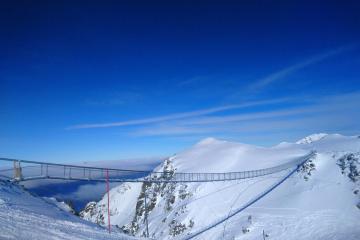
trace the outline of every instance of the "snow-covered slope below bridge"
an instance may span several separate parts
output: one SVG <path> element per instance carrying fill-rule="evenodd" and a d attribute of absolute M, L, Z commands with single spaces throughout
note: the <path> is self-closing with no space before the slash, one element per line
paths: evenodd
<path fill-rule="evenodd" d="M 0 240 L 11 240 L 50 240 L 54 239 L 65 240 L 92 239 L 96 240 L 107 239 L 134 239 L 119 233 L 112 233 L 110 236 L 106 229 L 100 227 L 95 224 L 85 221 L 57 207 L 53 200 L 39 198 L 32 195 L 25 190 L 19 185 L 0 180 Z"/>
<path fill-rule="evenodd" d="M 360 193 L 359 178 L 360 138 L 356 136 L 350 137 L 335 135 L 320 134 L 311 136 L 294 143 L 284 143 L 268 148 L 218 140 L 211 138 L 205 139 L 191 148 L 168 159 L 155 170 L 157 171 L 184 172 L 221 172 L 250 170 L 275 166 L 305 155 L 314 149 L 318 154 L 295 174 L 272 192 L 237 216 L 201 235 L 196 239 L 262 239 L 263 232 L 270 239 L 288 240 L 293 239 L 358 239 L 360 232 Z M 276 174 L 257 178 L 227 182 L 178 184 L 172 183 L 138 183 L 124 184 L 110 191 L 111 207 L 110 211 L 112 223 L 130 235 L 141 236 L 145 235 L 145 226 L 144 221 L 145 211 L 144 196 L 147 195 L 149 228 L 150 236 L 156 239 L 168 239 L 181 237 L 200 229 L 227 215 L 233 210 L 241 206 L 271 186 L 289 172 L 284 171 Z M 107 224 L 106 195 L 100 202 L 90 204 L 82 214 L 84 218 L 102 225 Z"/>

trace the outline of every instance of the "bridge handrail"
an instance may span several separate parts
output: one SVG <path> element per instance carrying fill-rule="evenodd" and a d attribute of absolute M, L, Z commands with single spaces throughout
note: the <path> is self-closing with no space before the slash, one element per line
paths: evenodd
<path fill-rule="evenodd" d="M 0 158 L 0 161 L 7 161 L 12 162 L 16 161 L 22 163 L 29 163 L 42 165 L 57 166 L 71 168 L 91 169 L 98 170 L 120 171 L 129 172 L 146 173 L 150 173 L 153 171 L 136 170 L 126 169 L 108 168 L 97 167 L 89 166 L 84 166 L 67 164 L 63 164 L 47 162 L 35 161 L 28 160 L 24 160 L 8 158 Z"/>
<path fill-rule="evenodd" d="M 73 165 L 34 161 L 5 158 L 0 158 L 0 161 L 16 161 L 22 163 L 38 164 L 41 168 L 41 172 L 44 165 L 47 169 L 49 166 L 54 166 L 64 168 L 64 173 L 63 177 L 56 175 L 51 176 L 47 174 L 47 170 L 45 175 L 27 177 L 20 179 L 23 181 L 38 178 L 70 179 L 73 180 L 83 180 L 106 181 L 100 177 L 101 178 L 96 178 L 93 176 L 87 178 L 85 175 L 85 170 L 88 170 L 88 173 L 93 173 L 92 170 L 102 173 L 108 170 L 110 174 L 115 174 L 117 178 L 111 177 L 111 181 L 115 181 L 122 182 L 126 181 L 133 182 L 143 182 L 147 181 L 158 182 L 199 182 L 222 181 L 252 178 L 272 174 L 292 167 L 297 166 L 314 155 L 314 151 L 306 155 L 285 163 L 272 167 L 254 170 L 251 170 L 239 172 L 214 172 L 210 173 L 182 172 L 171 172 L 169 171 L 159 172 L 136 170 L 97 167 Z M 136 179 L 128 179 L 120 178 L 119 174 L 123 174 L 132 173 L 143 174 Z M 72 168 L 74 170 L 83 170 L 84 173 L 83 177 L 79 177 L 71 173 Z M 65 169 L 71 170 L 65 174 Z"/>

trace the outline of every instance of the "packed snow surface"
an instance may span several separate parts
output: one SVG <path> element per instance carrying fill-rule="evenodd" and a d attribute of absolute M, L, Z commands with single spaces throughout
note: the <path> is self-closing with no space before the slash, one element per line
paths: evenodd
<path fill-rule="evenodd" d="M 272 167 L 305 155 L 313 150 L 317 152 L 316 156 L 290 178 L 269 194 L 243 212 L 228 220 L 224 223 L 200 235 L 196 239 L 245 239 L 250 240 L 267 239 L 288 240 L 303 239 L 307 240 L 326 239 L 360 239 L 360 193 L 359 178 L 360 138 L 356 136 L 348 137 L 335 134 L 315 134 L 293 143 L 284 143 L 268 148 L 218 140 L 211 138 L 205 139 L 188 150 L 173 156 L 157 167 L 154 171 L 183 172 L 233 172 Z M 148 213 L 149 229 L 150 236 L 156 239 L 164 239 L 181 238 L 202 228 L 229 214 L 246 203 L 284 177 L 290 171 L 286 170 L 272 175 L 250 179 L 222 182 L 196 183 L 127 183 L 112 189 L 110 193 L 111 204 L 110 213 L 112 223 L 130 235 L 145 236 L 144 220 L 146 213 Z M 92 202 L 81 214 L 84 219 L 103 225 L 107 225 L 107 195 L 98 203 Z M 145 212 L 145 194 L 147 198 L 147 207 Z"/>
<path fill-rule="evenodd" d="M 107 239 L 134 239 L 119 233 L 112 233 L 111 235 L 103 228 L 95 224 L 83 220 L 69 213 L 70 208 L 63 203 L 59 203 L 54 199 L 43 199 L 30 194 L 19 185 L 0 180 L 0 240 L 10 239 L 19 240 L 45 240 L 59 239 L 64 240 L 92 239 L 96 240 Z"/>

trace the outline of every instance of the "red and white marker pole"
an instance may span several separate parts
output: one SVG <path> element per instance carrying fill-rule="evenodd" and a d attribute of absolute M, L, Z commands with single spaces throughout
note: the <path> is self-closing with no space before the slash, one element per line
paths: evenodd
<path fill-rule="evenodd" d="M 108 211 L 108 228 L 109 234 L 111 233 L 111 229 L 110 216 L 110 202 L 109 189 L 110 191 L 109 186 L 109 172 L 107 168 L 106 171 L 106 185 L 107 195 L 108 205 L 107 203 Z"/>

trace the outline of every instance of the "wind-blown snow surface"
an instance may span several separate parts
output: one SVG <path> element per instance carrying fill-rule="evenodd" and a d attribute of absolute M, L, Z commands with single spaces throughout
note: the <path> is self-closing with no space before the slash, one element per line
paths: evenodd
<path fill-rule="evenodd" d="M 52 199 L 42 199 L 29 194 L 26 190 L 15 184 L 0 180 L 0 239 L 28 240 L 57 239 L 67 239 L 71 240 L 80 239 L 134 239 L 119 233 L 114 233 L 110 235 L 106 230 L 92 223 L 83 220 L 57 207 L 57 205 L 62 205 L 62 208 L 65 208 L 64 204 L 57 203 Z"/>
<path fill-rule="evenodd" d="M 196 239 L 263 239 L 263 233 L 266 239 L 278 239 L 282 240 L 297 239 L 360 239 L 360 193 L 359 178 L 360 138 L 356 136 L 348 137 L 337 135 L 318 134 L 309 136 L 295 143 L 283 143 L 270 148 L 259 147 L 209 138 L 202 141 L 189 150 L 172 157 L 159 166 L 155 171 L 184 172 L 225 172 L 250 170 L 275 166 L 305 155 L 315 149 L 318 154 L 298 172 L 269 194 L 243 212 L 230 219 L 226 222 L 200 235 Z M 243 205 L 286 175 L 290 171 L 284 171 L 279 173 L 253 179 L 241 180 L 228 182 L 176 184 L 172 183 L 138 183 L 124 184 L 110 191 L 111 207 L 110 211 L 112 223 L 131 235 L 140 236 L 145 235 L 144 215 L 145 217 L 144 197 L 146 192 L 150 236 L 157 239 L 179 238 L 207 226 Z M 101 224 L 107 224 L 106 195 L 99 203 L 91 203 L 81 214 L 82 218 Z"/>

